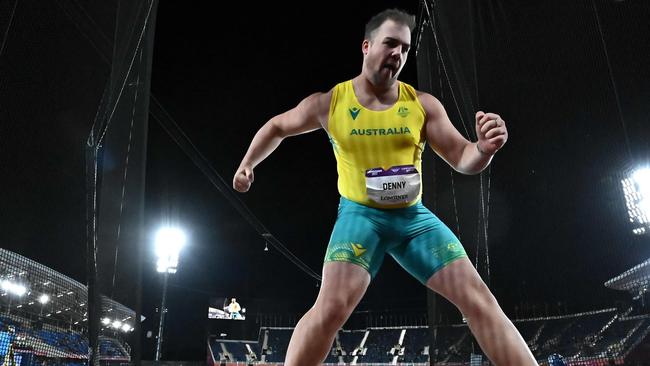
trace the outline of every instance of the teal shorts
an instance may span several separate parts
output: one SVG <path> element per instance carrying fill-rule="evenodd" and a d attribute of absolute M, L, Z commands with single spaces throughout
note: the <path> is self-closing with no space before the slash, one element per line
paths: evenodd
<path fill-rule="evenodd" d="M 383 261 L 385 253 L 389 253 L 404 269 L 424 284 L 436 272 L 456 259 L 467 257 L 465 250 L 451 230 L 420 202 L 410 207 L 394 209 L 378 209 L 359 204 L 341 197 L 337 217 L 325 257 L 325 262 L 338 261 L 354 263 L 366 269 L 370 273 L 371 279 L 375 277 Z"/>

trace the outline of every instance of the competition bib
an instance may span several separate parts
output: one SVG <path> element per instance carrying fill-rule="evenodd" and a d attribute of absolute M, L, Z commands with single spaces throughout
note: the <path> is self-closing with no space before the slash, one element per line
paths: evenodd
<path fill-rule="evenodd" d="M 407 203 L 413 201 L 418 197 L 420 190 L 420 174 L 414 166 L 410 165 L 405 165 L 401 166 L 395 166 L 385 170 L 382 168 L 374 168 L 366 171 L 366 184 L 367 194 L 370 199 L 376 203 L 386 205 Z"/>

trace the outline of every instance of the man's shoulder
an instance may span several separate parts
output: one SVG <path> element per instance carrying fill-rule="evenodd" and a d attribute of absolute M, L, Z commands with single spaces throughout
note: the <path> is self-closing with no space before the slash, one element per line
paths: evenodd
<path fill-rule="evenodd" d="M 400 84 L 406 89 L 410 89 L 412 93 L 416 93 L 415 94 L 421 102 L 423 98 L 424 99 L 428 101 L 438 101 L 438 99 L 436 98 L 431 94 L 427 92 L 420 90 L 416 88 L 412 85 L 406 82 L 400 80 Z"/>
<path fill-rule="evenodd" d="M 430 93 L 415 89 L 415 91 L 419 102 L 427 115 L 432 116 L 439 115 L 440 112 L 444 110 L 443 106 L 439 99 L 438 99 Z"/>
<path fill-rule="evenodd" d="M 418 89 L 414 89 L 418 98 L 423 99 L 421 98 L 430 99 L 436 99 L 433 95 L 429 93 Z"/>
<path fill-rule="evenodd" d="M 305 98 L 304 97 L 303 103 L 306 103 L 310 107 L 314 107 L 318 110 L 322 110 L 324 108 L 329 108 L 330 101 L 334 91 L 334 88 L 333 88 L 325 92 L 321 91 L 313 93 Z"/>
<path fill-rule="evenodd" d="M 430 93 L 419 90 L 415 90 L 417 96 L 419 100 L 423 105 L 426 104 L 429 106 L 435 107 L 436 106 L 441 105 L 441 103 L 436 97 L 431 94 Z"/>

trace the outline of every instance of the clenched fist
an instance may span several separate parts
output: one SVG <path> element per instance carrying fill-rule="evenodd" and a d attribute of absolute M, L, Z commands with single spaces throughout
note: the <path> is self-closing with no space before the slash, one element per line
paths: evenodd
<path fill-rule="evenodd" d="M 249 191 L 250 187 L 254 180 L 254 176 L 252 167 L 246 166 L 240 166 L 234 176 L 233 181 L 233 188 L 239 192 L 243 193 Z"/>
<path fill-rule="evenodd" d="M 476 130 L 478 138 L 478 148 L 480 152 L 489 155 L 493 155 L 504 145 L 508 138 L 508 133 L 505 122 L 499 115 L 492 113 L 485 113 L 481 111 L 476 113 Z"/>

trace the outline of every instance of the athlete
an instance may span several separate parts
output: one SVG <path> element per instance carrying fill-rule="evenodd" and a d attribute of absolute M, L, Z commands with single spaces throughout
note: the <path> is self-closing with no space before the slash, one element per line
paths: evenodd
<path fill-rule="evenodd" d="M 240 192 L 248 192 L 254 180 L 254 168 L 273 152 L 285 138 L 321 129 L 328 133 L 337 162 L 340 201 L 337 218 L 325 256 L 320 291 L 314 305 L 297 324 L 287 351 L 285 366 L 320 365 L 327 355 L 337 332 L 358 304 L 387 253 L 419 281 L 456 305 L 466 319 L 473 334 L 487 356 L 497 365 L 538 365 L 523 338 L 506 315 L 467 257 L 465 250 L 454 234 L 421 203 L 421 156 L 426 143 L 457 172 L 475 175 L 487 167 L 494 155 L 507 142 L 508 134 L 505 122 L 499 115 L 480 111 L 475 116 L 478 142 L 470 142 L 455 129 L 440 102 L 434 97 L 398 80 L 411 46 L 411 33 L 415 25 L 414 16 L 398 9 L 388 9 L 372 17 L 367 24 L 361 48 L 363 59 L 361 73 L 354 78 L 337 84 L 329 91 L 308 96 L 295 107 L 270 119 L 256 133 L 233 179 L 233 188 Z"/>
<path fill-rule="evenodd" d="M 228 311 L 231 319 L 241 319 L 242 317 L 240 312 L 241 308 L 240 304 L 236 301 L 236 298 L 232 298 L 230 303 L 227 308 Z"/>

